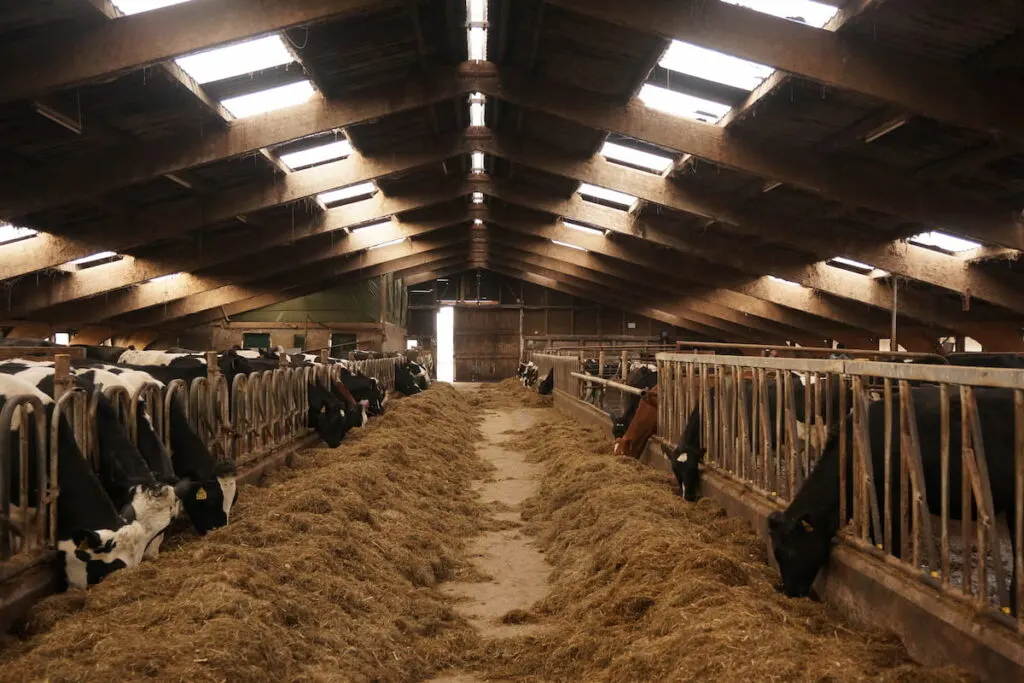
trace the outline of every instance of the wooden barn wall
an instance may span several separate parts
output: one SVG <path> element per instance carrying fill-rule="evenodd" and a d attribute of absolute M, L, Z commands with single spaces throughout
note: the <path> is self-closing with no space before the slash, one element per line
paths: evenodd
<path fill-rule="evenodd" d="M 514 279 L 484 272 L 468 273 L 414 286 L 409 288 L 408 338 L 417 340 L 421 347 L 432 347 L 436 342 L 436 316 L 439 306 L 450 305 L 456 307 L 455 330 L 456 379 L 460 381 L 478 381 L 508 377 L 513 374 L 520 354 L 520 313 L 525 347 L 540 347 L 579 340 L 649 341 L 658 338 L 663 331 L 673 339 L 685 336 L 674 327 L 645 317 Z"/>

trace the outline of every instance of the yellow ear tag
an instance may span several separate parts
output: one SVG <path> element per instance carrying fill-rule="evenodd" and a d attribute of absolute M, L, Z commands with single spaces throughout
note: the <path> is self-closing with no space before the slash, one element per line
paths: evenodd
<path fill-rule="evenodd" d="M 940 575 L 938 571 L 933 571 L 930 571 L 930 576 L 933 578 L 939 578 Z"/>
<path fill-rule="evenodd" d="M 207 500 L 207 493 L 204 488 L 200 487 L 196 492 L 195 499 L 198 501 Z"/>
<path fill-rule="evenodd" d="M 1010 607 L 1005 607 L 1005 606 L 1000 608 L 1002 613 L 1009 615 L 1011 614 L 1011 610 Z"/>
<path fill-rule="evenodd" d="M 801 525 L 804 530 L 809 533 L 814 531 L 814 529 L 812 525 L 805 520 L 801 520 Z"/>

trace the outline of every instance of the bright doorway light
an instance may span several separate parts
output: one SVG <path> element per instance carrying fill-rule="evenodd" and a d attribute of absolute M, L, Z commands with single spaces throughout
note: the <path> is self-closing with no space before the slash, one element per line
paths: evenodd
<path fill-rule="evenodd" d="M 409 339 L 408 341 L 407 339 L 407 350 L 411 350 L 417 348 L 418 346 L 418 340 L 413 339 Z"/>
<path fill-rule="evenodd" d="M 70 340 L 71 334 L 68 332 L 56 332 L 53 336 L 53 343 L 60 345 L 66 346 L 70 344 Z"/>
<path fill-rule="evenodd" d="M 437 342 L 437 380 L 443 382 L 454 382 L 455 378 L 454 345 L 454 307 L 446 306 L 439 309 L 436 318 Z"/>

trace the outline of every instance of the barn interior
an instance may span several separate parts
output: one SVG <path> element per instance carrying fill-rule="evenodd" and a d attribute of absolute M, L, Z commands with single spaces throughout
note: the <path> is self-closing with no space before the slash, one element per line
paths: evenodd
<path fill-rule="evenodd" d="M 1024 354 L 1024 5 L 1015 0 L 0 0 L 0 276 L 4 297 L 0 338 L 158 350 L 282 349 L 341 358 L 352 352 L 427 351 L 439 379 L 476 383 L 510 378 L 535 353 L 562 394 L 582 394 L 583 386 L 546 353 L 600 354 L 600 375 L 626 380 L 626 353 L 673 350 L 720 343 L 753 357 L 769 346 L 904 352 L 937 358 L 964 351 Z M 972 672 L 1024 671 L 1024 621 L 997 614 L 1004 631 L 976 636 L 1012 665 L 963 664 Z M 1024 377 L 997 386 L 1013 388 L 1024 421 Z M 1017 494 L 1024 492 L 1024 447 L 1018 446 Z M 622 351 L 623 365 L 609 373 L 604 364 Z M 1008 566 L 1024 567 L 1020 545 Z M 547 681 L 540 669 L 521 679 Z"/>

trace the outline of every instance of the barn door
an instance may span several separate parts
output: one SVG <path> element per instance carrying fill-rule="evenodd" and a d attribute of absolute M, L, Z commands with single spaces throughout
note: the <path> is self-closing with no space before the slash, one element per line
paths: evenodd
<path fill-rule="evenodd" d="M 519 310 L 513 309 L 455 308 L 454 337 L 455 381 L 482 381 L 499 380 L 514 376 L 519 360 Z"/>

